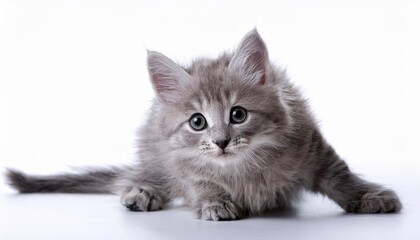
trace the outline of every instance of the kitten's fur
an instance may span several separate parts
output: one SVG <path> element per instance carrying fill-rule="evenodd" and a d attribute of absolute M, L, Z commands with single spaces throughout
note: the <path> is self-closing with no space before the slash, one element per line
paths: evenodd
<path fill-rule="evenodd" d="M 148 69 L 157 96 L 146 124 L 139 132 L 139 161 L 130 168 L 89 169 L 82 173 L 50 176 L 29 176 L 14 170 L 9 170 L 7 176 L 12 186 L 23 193 L 44 192 L 121 193 L 121 203 L 132 211 L 151 211 L 161 209 L 167 201 L 182 197 L 196 217 L 206 220 L 224 220 L 235 219 L 273 209 L 281 209 L 288 206 L 302 188 L 328 196 L 346 211 L 356 213 L 378 213 L 399 212 L 402 206 L 396 194 L 390 190 L 363 180 L 351 172 L 345 163 L 323 137 L 298 89 L 286 78 L 284 73 L 270 63 L 265 45 L 255 29 L 247 34 L 233 54 L 226 53 L 216 59 L 199 59 L 186 68 L 181 67 L 160 53 L 148 51 Z M 241 124 L 228 123 L 233 106 L 241 106 L 248 111 L 248 118 Z M 208 127 L 201 131 L 194 131 L 189 124 L 189 119 L 195 113 L 201 113 L 207 121 Z M 230 140 L 224 150 L 213 142 Z"/>

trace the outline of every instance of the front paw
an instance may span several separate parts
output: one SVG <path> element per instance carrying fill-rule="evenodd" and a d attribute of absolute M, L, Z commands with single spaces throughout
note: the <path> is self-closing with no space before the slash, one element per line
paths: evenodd
<path fill-rule="evenodd" d="M 231 220 L 235 220 L 240 219 L 243 215 L 243 211 L 238 205 L 233 202 L 229 200 L 208 200 L 202 202 L 200 206 L 194 209 L 193 210 L 194 217 L 198 219 L 214 221 Z"/>
<path fill-rule="evenodd" d="M 162 209 L 163 201 L 161 197 L 157 194 L 152 192 L 153 191 L 148 191 L 144 189 L 135 187 L 128 187 L 124 192 L 121 197 L 121 203 L 125 206 L 132 211 L 154 211 Z"/>
<path fill-rule="evenodd" d="M 360 199 L 351 201 L 347 203 L 345 210 L 350 213 L 385 213 L 398 212 L 402 209 L 402 205 L 397 195 L 393 191 L 389 190 L 383 190 L 376 192 L 369 192 L 363 195 Z"/>

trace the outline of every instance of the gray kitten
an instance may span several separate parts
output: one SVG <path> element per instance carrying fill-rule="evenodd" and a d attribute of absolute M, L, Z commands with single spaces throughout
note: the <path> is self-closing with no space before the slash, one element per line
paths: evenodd
<path fill-rule="evenodd" d="M 305 189 L 328 196 L 347 212 L 356 213 L 380 213 L 399 212 L 402 206 L 397 196 L 393 191 L 363 180 L 349 170 L 348 166 L 336 153 L 323 137 L 305 101 L 296 87 L 285 77 L 285 73 L 270 63 L 266 46 L 255 29 L 245 36 L 234 54 L 225 53 L 216 59 L 199 59 L 186 68 L 181 67 L 162 54 L 154 51 L 148 51 L 148 68 L 156 96 L 147 123 L 139 132 L 138 162 L 131 167 L 121 168 L 88 169 L 78 174 L 63 174 L 52 176 L 29 176 L 15 170 L 9 170 L 7 176 L 12 186 L 22 193 L 45 192 L 86 193 L 120 193 L 122 204 L 132 211 L 152 211 L 161 209 L 168 201 L 181 197 L 197 218 L 208 220 L 231 220 L 273 209 L 283 209 L 289 206 L 301 190 Z"/>

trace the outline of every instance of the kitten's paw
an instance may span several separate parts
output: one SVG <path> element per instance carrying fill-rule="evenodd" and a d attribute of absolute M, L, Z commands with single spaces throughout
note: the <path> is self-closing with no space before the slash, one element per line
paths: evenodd
<path fill-rule="evenodd" d="M 393 191 L 389 190 L 384 190 L 377 192 L 369 192 L 363 195 L 361 199 L 348 202 L 345 210 L 350 213 L 385 213 L 398 212 L 402 209 L 402 205 L 397 195 Z"/>
<path fill-rule="evenodd" d="M 230 220 L 234 220 L 239 219 L 243 216 L 243 211 L 238 205 L 233 202 L 229 200 L 211 200 L 207 201 L 204 201 L 201 206 L 194 209 L 193 210 L 194 217 L 198 219 L 214 221 Z"/>
<path fill-rule="evenodd" d="M 125 206 L 132 211 L 152 211 L 161 210 L 163 206 L 163 201 L 161 197 L 157 194 L 140 188 L 134 187 L 130 187 L 126 189 L 121 197 L 121 203 Z"/>

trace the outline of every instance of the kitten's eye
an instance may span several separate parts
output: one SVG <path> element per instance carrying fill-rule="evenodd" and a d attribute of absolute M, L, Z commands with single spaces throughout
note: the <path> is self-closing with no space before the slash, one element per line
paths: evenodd
<path fill-rule="evenodd" d="M 237 106 L 238 107 L 233 107 L 231 111 L 230 122 L 234 124 L 237 124 L 242 123 L 246 120 L 247 116 L 247 112 L 244 108 Z"/>
<path fill-rule="evenodd" d="M 195 130 L 198 131 L 200 131 L 206 128 L 207 126 L 206 120 L 204 116 L 203 115 L 199 113 L 196 113 L 192 115 L 189 121 L 190 126 Z"/>

